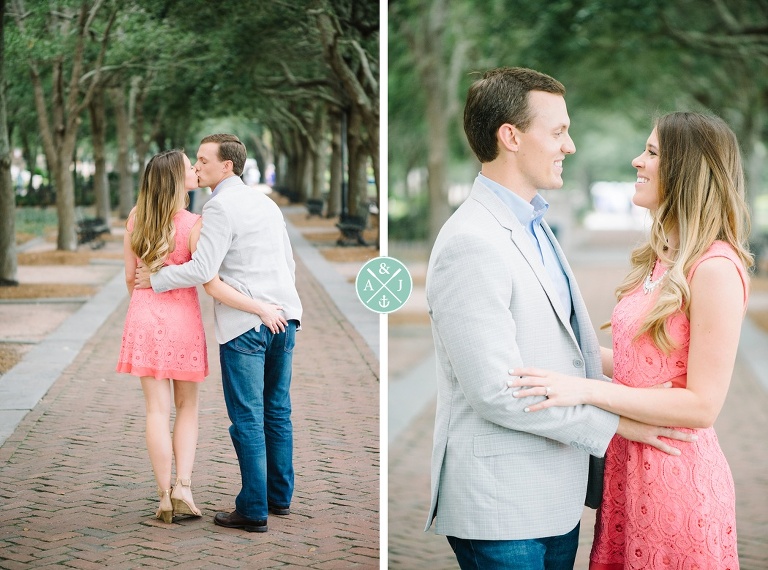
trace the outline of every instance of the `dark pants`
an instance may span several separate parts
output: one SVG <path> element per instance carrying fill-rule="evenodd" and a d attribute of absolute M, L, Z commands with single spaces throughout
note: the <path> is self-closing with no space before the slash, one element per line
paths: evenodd
<path fill-rule="evenodd" d="M 579 523 L 575 528 L 565 535 L 525 540 L 483 540 L 461 539 L 451 536 L 447 537 L 462 570 L 573 570 L 578 545 Z"/>

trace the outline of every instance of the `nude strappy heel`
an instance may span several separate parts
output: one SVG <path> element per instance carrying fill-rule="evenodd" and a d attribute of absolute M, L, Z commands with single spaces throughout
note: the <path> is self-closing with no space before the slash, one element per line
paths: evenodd
<path fill-rule="evenodd" d="M 161 490 L 163 489 L 158 488 L 158 495 L 160 498 L 160 505 L 156 513 L 156 518 L 170 524 L 173 520 L 173 505 L 171 497 L 171 489 Z"/>
<path fill-rule="evenodd" d="M 171 495 L 171 499 L 174 513 L 198 517 L 202 516 L 201 511 L 196 507 L 192 498 L 191 489 L 191 478 L 189 479 L 177 479 Z M 189 489 L 188 500 L 183 496 L 183 488 Z"/>

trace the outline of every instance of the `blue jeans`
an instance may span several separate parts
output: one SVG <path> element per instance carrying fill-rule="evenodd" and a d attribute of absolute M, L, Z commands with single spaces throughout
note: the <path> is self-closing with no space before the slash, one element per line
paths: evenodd
<path fill-rule="evenodd" d="M 565 535 L 525 540 L 481 540 L 461 539 L 451 536 L 447 537 L 462 570 L 573 570 L 578 545 L 579 523 L 575 528 Z"/>
<path fill-rule="evenodd" d="M 290 504 L 294 488 L 293 451 L 290 391 L 293 352 L 297 322 L 291 320 L 283 333 L 273 334 L 262 324 L 259 329 L 253 329 L 220 346 L 223 391 L 229 418 L 232 424 L 229 431 L 238 459 L 243 487 L 235 500 L 235 509 L 242 515 L 253 520 L 267 520 L 269 505 L 287 508 Z"/>

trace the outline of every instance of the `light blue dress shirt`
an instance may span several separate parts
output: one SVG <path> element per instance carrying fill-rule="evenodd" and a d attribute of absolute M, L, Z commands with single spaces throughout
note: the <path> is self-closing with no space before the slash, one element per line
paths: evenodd
<path fill-rule="evenodd" d="M 500 198 L 522 225 L 539 255 L 540 259 L 556 290 L 561 306 L 570 318 L 572 310 L 572 298 L 568 279 L 556 253 L 554 247 L 541 225 L 541 221 L 549 206 L 545 199 L 537 193 L 530 203 L 526 202 L 515 193 L 481 174 L 478 174 L 478 179 L 489 189 Z"/>

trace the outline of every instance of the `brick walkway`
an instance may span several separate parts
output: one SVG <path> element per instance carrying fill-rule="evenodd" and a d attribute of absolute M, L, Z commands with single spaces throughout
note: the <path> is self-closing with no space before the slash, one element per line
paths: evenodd
<path fill-rule="evenodd" d="M 154 482 L 144 440 L 144 403 L 138 379 L 113 372 L 119 348 L 127 301 L 120 306 L 89 341 L 41 401 L 0 448 L 0 569 L 56 567 L 73 568 L 266 568 L 306 568 L 325 569 L 379 568 L 379 364 L 377 358 L 301 261 L 297 259 L 297 284 L 305 309 L 303 331 L 299 333 L 294 360 L 293 404 L 294 408 L 296 489 L 290 517 L 270 517 L 268 534 L 254 534 L 215 526 L 211 520 L 216 511 L 231 511 L 239 485 L 237 462 L 227 430 L 229 425 L 223 400 L 210 299 L 201 293 L 212 373 L 201 388 L 200 433 L 193 483 L 197 505 L 204 511 L 204 518 L 181 520 L 169 527 L 153 518 L 157 502 Z"/>
<path fill-rule="evenodd" d="M 763 570 L 768 568 L 768 457 L 764 436 L 768 431 L 768 393 L 740 356 L 737 363 L 728 397 L 715 427 L 735 480 L 737 504 L 737 529 L 741 570 Z M 421 411 L 389 446 L 388 547 L 388 564 L 390 569 L 409 570 L 457 570 L 458 566 L 445 537 L 423 532 L 429 503 L 430 483 L 430 463 L 435 403 L 433 399 L 424 403 Z M 613 302 L 612 289 L 624 274 L 624 268 L 614 263 L 594 263 L 594 258 L 578 266 L 578 257 L 572 259 L 577 279 L 595 324 L 604 323 L 609 317 Z M 432 352 L 430 331 L 427 324 L 390 328 L 390 416 L 397 413 L 397 405 L 392 399 L 392 383 L 419 380 L 414 378 L 402 379 L 400 372 L 416 368 L 414 364 Z M 576 570 L 586 570 L 593 535 L 594 511 L 586 509 L 582 521 Z M 416 300 L 410 307 L 416 311 L 424 310 L 418 303 L 418 292 L 414 292 Z M 409 266 L 412 274 L 419 275 L 417 263 Z M 610 342 L 604 332 L 599 335 L 603 344 Z"/>

